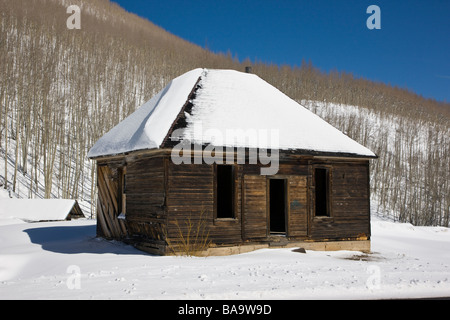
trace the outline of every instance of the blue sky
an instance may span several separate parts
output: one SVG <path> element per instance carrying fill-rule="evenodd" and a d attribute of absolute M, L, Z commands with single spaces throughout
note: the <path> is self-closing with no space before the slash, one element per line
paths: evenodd
<path fill-rule="evenodd" d="M 427 98 L 450 102 L 450 0 L 369 0 L 228 0 L 224 1 L 202 0 L 114 0 L 126 10 L 146 18 L 168 31 L 189 41 L 216 52 L 230 52 L 241 60 L 247 59 L 277 64 L 300 65 L 303 59 L 324 71 L 336 70 L 350 72 L 357 76 L 406 88 Z M 381 29 L 369 30 L 365 24 L 370 15 L 366 11 L 369 5 L 377 5 L 381 10 Z"/>

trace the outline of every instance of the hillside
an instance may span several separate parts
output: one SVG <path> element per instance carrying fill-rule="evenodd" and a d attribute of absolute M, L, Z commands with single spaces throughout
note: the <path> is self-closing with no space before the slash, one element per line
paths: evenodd
<path fill-rule="evenodd" d="M 146 20 L 129 13 L 106 0 L 74 1 L 42 0 L 0 0 L 0 185 L 5 191 L 2 196 L 72 198 L 79 199 L 86 209 L 95 215 L 95 167 L 86 157 L 87 152 L 97 139 L 164 87 L 172 78 L 197 67 L 244 70 L 245 65 L 252 66 L 253 72 L 321 116 L 354 139 L 376 152 L 380 158 L 372 163 L 372 195 L 381 214 L 419 225 L 449 225 L 450 212 L 450 104 L 423 98 L 406 90 L 356 77 L 346 72 L 323 72 L 304 60 L 299 67 L 269 65 L 256 61 L 240 61 L 229 53 L 213 53 L 177 37 Z M 78 3 L 82 12 L 82 29 L 69 31 L 66 26 L 66 7 Z"/>

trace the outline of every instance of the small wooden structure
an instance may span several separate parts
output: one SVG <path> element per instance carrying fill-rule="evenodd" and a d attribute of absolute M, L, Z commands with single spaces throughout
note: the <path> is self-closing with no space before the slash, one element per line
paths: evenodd
<path fill-rule="evenodd" d="M 5 218 L 15 218 L 30 222 L 37 222 L 60 221 L 83 218 L 85 217 L 77 201 L 78 200 L 66 199 L 0 199 L 0 217 Z"/>
<path fill-rule="evenodd" d="M 200 69 L 192 71 L 174 80 L 159 94 L 99 140 L 89 153 L 89 157 L 97 161 L 98 208 L 97 215 L 97 232 L 99 236 L 126 241 L 148 252 L 165 255 L 181 252 L 183 243 L 190 237 L 189 241 L 197 241 L 193 235 L 207 238 L 210 244 L 207 254 L 232 254 L 267 247 L 300 246 L 307 249 L 333 250 L 340 249 L 370 251 L 370 219 L 369 160 L 377 157 L 371 151 L 361 146 L 256 76 L 234 71 Z M 203 129 L 216 120 L 218 128 L 237 128 L 249 123 L 268 129 L 279 128 L 280 145 L 277 151 L 278 171 L 263 175 L 261 169 L 269 167 L 268 162 L 254 161 L 251 154 L 266 151 L 261 139 L 254 144 L 244 145 L 244 152 L 240 149 L 222 153 L 225 149 L 211 146 L 213 140 L 203 131 L 202 136 L 188 135 L 197 117 L 202 119 Z M 183 149 L 184 163 L 174 157 L 174 147 L 187 140 L 193 147 Z M 265 113 L 254 122 L 236 117 L 236 113 L 251 114 L 259 111 Z M 305 126 L 313 137 L 289 140 L 290 135 L 304 135 Z M 205 151 L 216 160 L 213 164 L 205 160 Z M 324 142 L 316 137 L 323 134 L 329 138 Z M 171 139 L 178 128 L 178 140 Z M 255 92 L 266 92 L 260 97 L 255 97 Z M 271 115 L 270 108 L 279 108 Z M 198 228 L 203 234 L 194 233 Z M 159 129 L 152 131 L 153 125 Z"/>

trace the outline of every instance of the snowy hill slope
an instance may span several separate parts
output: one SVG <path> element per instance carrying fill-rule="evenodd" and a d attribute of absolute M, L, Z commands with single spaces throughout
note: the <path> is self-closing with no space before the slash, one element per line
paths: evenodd
<path fill-rule="evenodd" d="M 450 229 L 441 227 L 414 227 L 409 224 L 396 223 L 373 219 L 372 224 L 372 254 L 346 251 L 329 252 L 313 251 L 298 253 L 288 249 L 266 249 L 244 254 L 221 257 L 164 257 L 148 255 L 121 243 L 106 241 L 95 237 L 95 222 L 91 220 L 51 223 L 19 223 L 0 226 L 0 299 L 238 299 L 378 299 L 439 297 L 450 296 Z"/>
<path fill-rule="evenodd" d="M 358 142 L 372 150 L 378 155 L 379 159 L 371 161 L 371 195 L 376 214 L 398 221 L 409 222 L 415 225 L 439 225 L 448 226 L 450 222 L 450 182 L 448 168 L 450 164 L 450 158 L 445 155 L 450 154 L 450 129 L 448 125 L 436 129 L 436 124 L 428 121 L 417 122 L 407 117 L 389 115 L 366 108 L 350 105 L 303 100 L 298 102 Z M 37 176 L 39 181 L 43 181 L 42 162 L 35 173 L 17 174 L 16 193 L 0 188 L 0 197 L 11 197 L 26 198 L 30 196 L 37 197 L 44 197 L 44 183 L 36 184 L 33 176 Z M 90 216 L 95 216 L 95 203 L 92 198 L 95 193 L 92 172 L 92 162 L 85 158 L 80 177 L 78 199 L 81 209 Z M 61 186 L 62 176 L 56 173 L 53 177 L 52 197 L 59 198 L 63 196 Z M 14 173 L 14 154 L 8 157 L 7 177 L 12 177 Z M 0 172 L 5 172 L 5 162 L 0 160 Z M 60 159 L 62 150 L 57 149 L 55 158 Z M 15 141 L 11 140 L 11 146 L 15 148 Z M 55 168 L 59 168 L 57 159 Z M 75 167 L 74 161 L 70 167 Z M 11 181 L 7 184 L 11 186 Z"/>
<path fill-rule="evenodd" d="M 317 101 L 308 101 L 302 100 L 301 104 L 352 138 L 373 151 L 380 157 L 376 160 L 371 161 L 371 201 L 377 214 L 398 221 L 411 223 L 415 225 L 433 225 L 450 226 L 450 180 L 449 176 L 450 158 L 450 128 L 449 123 L 444 121 L 440 123 L 425 119 L 419 119 L 405 115 L 390 113 L 368 108 L 351 105 Z"/>

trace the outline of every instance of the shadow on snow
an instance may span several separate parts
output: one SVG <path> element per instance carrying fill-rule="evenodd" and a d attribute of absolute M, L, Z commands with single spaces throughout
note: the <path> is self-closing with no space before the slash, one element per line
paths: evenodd
<path fill-rule="evenodd" d="M 110 241 L 102 238 L 96 237 L 96 225 L 88 225 L 86 226 L 55 226 L 31 228 L 24 230 L 28 235 L 32 243 L 40 245 L 43 250 L 49 251 L 57 253 L 70 254 L 90 253 L 93 254 L 120 254 L 141 255 L 147 254 L 131 246 L 118 241 Z"/>

